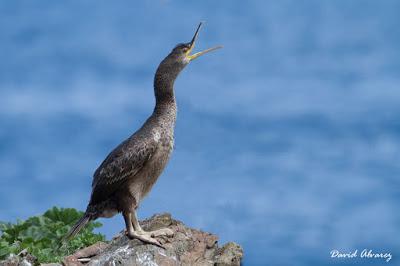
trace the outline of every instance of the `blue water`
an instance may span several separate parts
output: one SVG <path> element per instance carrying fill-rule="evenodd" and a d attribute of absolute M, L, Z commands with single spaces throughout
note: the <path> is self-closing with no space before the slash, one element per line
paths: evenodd
<path fill-rule="evenodd" d="M 142 204 L 139 214 L 142 219 L 158 212 L 170 212 L 188 225 L 219 234 L 220 242 L 235 241 L 245 247 L 244 265 L 400 265 L 400 178 L 400 36 L 399 1 L 338 0 L 334 1 L 200 1 L 193 3 L 186 1 L 1 1 L 0 9 L 0 220 L 12 221 L 41 213 L 53 205 L 85 209 L 89 195 L 92 174 L 109 151 L 141 125 L 153 108 L 152 78 L 157 65 L 177 42 L 189 41 L 199 21 L 206 21 L 198 43 L 198 50 L 221 44 L 225 48 L 192 62 L 175 83 L 179 109 L 176 137 L 176 148 L 171 162 L 150 195 Z M 381 259 L 330 259 L 330 251 L 336 249 L 345 252 L 365 249 L 392 253 L 393 259 L 387 264 Z M 110 237 L 123 228 L 122 217 L 102 220 L 105 226 L 99 230 Z"/>

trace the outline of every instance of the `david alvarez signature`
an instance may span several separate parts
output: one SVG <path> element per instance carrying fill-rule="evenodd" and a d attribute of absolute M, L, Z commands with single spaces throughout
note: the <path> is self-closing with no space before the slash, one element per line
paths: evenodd
<path fill-rule="evenodd" d="M 369 249 L 364 249 L 359 253 L 357 249 L 351 252 L 341 252 L 337 250 L 331 250 L 330 254 L 332 259 L 333 258 L 357 258 L 357 257 L 369 259 L 383 259 L 387 262 L 389 262 L 392 258 L 392 257 L 391 253 L 387 252 L 374 252 L 373 250 Z"/>

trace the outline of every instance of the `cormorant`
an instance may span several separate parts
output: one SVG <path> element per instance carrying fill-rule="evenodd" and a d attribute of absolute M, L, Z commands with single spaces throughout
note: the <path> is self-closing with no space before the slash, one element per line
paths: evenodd
<path fill-rule="evenodd" d="M 141 201 L 151 189 L 165 167 L 170 157 L 174 143 L 174 130 L 177 110 L 174 92 L 174 81 L 187 64 L 201 55 L 220 48 L 220 46 L 208 49 L 191 55 L 202 23 L 200 23 L 190 43 L 179 43 L 159 65 L 154 78 L 154 87 L 156 102 L 154 110 L 152 114 L 138 131 L 120 144 L 108 155 L 95 172 L 93 177 L 91 198 L 84 215 L 70 230 L 64 239 L 69 239 L 74 236 L 90 221 L 102 217 L 110 218 L 121 211 L 125 221 L 127 237 L 136 238 L 145 242 L 161 246 L 159 241 L 155 237 L 162 235 L 169 235 L 174 233 L 167 228 L 151 232 L 145 232 L 140 226 L 137 218 L 136 211 Z"/>

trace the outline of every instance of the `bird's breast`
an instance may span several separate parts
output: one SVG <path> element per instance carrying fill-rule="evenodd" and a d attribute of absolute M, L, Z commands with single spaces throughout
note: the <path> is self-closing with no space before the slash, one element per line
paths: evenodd
<path fill-rule="evenodd" d="M 153 132 L 153 136 L 154 140 L 157 140 L 158 145 L 156 150 L 149 159 L 145 165 L 140 173 L 136 176 L 130 186 L 130 190 L 135 197 L 138 202 L 140 202 L 142 198 L 146 196 L 161 174 L 165 168 L 168 162 L 173 149 L 174 144 L 174 140 L 173 135 L 165 134 L 158 132 Z"/>
<path fill-rule="evenodd" d="M 165 136 L 165 135 L 160 138 L 156 151 L 150 159 L 148 164 L 149 168 L 149 173 L 148 175 L 150 179 L 157 179 L 158 177 L 162 172 L 167 164 L 173 149 L 174 143 L 174 141 L 173 136 Z"/>

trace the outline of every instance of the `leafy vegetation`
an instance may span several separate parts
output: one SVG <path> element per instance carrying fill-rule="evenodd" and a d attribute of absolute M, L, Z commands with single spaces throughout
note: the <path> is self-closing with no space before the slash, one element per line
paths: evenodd
<path fill-rule="evenodd" d="M 101 226 L 102 224 L 98 222 L 91 222 L 74 238 L 60 248 L 60 244 L 64 236 L 74 224 L 84 213 L 71 208 L 61 208 L 53 207 L 42 215 L 31 217 L 24 221 L 18 220 L 16 224 L 6 223 L 0 222 L 0 259 L 5 259 L 10 253 L 17 254 L 26 248 L 29 253 L 33 255 L 38 259 L 40 263 L 55 262 L 59 262 L 63 257 L 73 253 L 76 250 L 93 244 L 99 241 L 105 241 L 104 235 L 93 233 L 93 229 Z"/>

